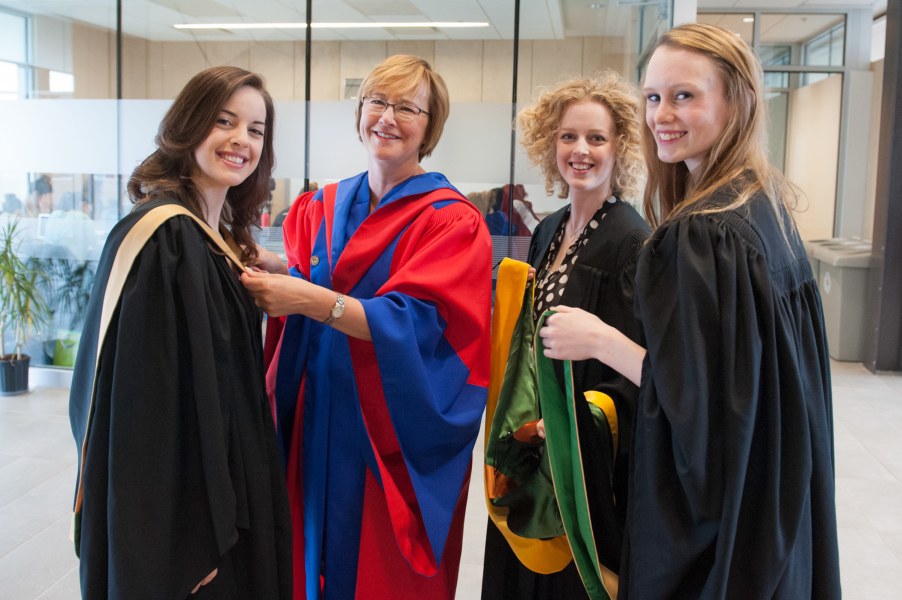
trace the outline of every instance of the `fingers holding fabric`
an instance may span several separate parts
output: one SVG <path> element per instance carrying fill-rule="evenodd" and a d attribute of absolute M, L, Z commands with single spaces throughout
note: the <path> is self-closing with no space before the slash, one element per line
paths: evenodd
<path fill-rule="evenodd" d="M 581 309 L 564 306 L 557 306 L 554 313 L 545 320 L 545 325 L 539 332 L 543 342 L 545 356 L 561 360 L 585 360 L 598 357 L 599 352 L 599 346 L 602 342 L 605 325 L 598 317 Z"/>

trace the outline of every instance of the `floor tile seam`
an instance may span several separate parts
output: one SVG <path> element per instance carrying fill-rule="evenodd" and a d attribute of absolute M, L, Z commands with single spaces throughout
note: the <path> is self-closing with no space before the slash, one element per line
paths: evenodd
<path fill-rule="evenodd" d="M 44 526 L 30 536 L 23 540 L 17 545 L 5 553 L 0 556 L 0 563 L 7 557 L 20 548 L 41 535 L 49 529 L 53 527 L 60 521 L 65 518 L 72 520 L 70 515 L 69 517 L 59 517 L 53 518 Z M 20 515 L 11 515 L 9 516 L 22 516 Z M 2 512 L 2 507 L 0 507 L 0 512 Z"/>
<path fill-rule="evenodd" d="M 21 500 L 25 496 L 33 492 L 39 488 L 49 483 L 54 479 L 58 477 L 67 470 L 71 468 L 71 464 L 67 464 L 61 469 L 53 473 L 43 480 L 24 490 L 15 497 L 8 501 L 0 505 L 0 513 L 5 508 L 16 502 Z M 73 495 L 74 493 L 74 479 L 73 481 Z"/>
<path fill-rule="evenodd" d="M 79 564 L 77 564 L 70 569 L 64 574 L 59 578 L 57 579 L 38 596 L 35 597 L 35 600 L 42 600 L 42 598 L 45 598 L 48 593 L 52 592 L 54 587 L 69 576 L 73 572 L 77 572 L 79 568 Z"/>
<path fill-rule="evenodd" d="M 902 472 L 902 431 L 894 424 L 889 424 L 893 429 L 897 430 L 897 435 L 890 436 L 891 442 L 889 450 L 889 454 L 899 456 L 900 460 L 896 463 L 892 463 L 885 458 L 887 455 L 887 444 L 886 439 L 876 440 L 874 436 L 867 435 L 861 436 L 856 435 L 852 432 L 856 440 L 860 446 L 874 462 L 880 466 L 891 478 L 897 482 L 902 483 L 902 481 L 896 471 Z M 875 449 L 880 451 L 878 454 Z"/>

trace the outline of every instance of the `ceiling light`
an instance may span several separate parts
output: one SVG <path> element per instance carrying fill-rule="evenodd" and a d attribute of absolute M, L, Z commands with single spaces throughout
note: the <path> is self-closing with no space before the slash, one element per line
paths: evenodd
<path fill-rule="evenodd" d="M 743 23 L 754 23 L 755 19 L 751 16 L 746 16 L 748 17 L 743 17 L 742 20 Z"/>
<path fill-rule="evenodd" d="M 333 23 L 313 22 L 312 29 L 344 29 L 401 28 L 471 28 L 488 27 L 490 23 L 484 22 L 348 22 Z M 172 25 L 177 29 L 223 29 L 227 30 L 264 29 L 306 29 L 306 23 L 300 22 L 285 22 L 281 23 L 201 23 L 193 24 L 185 23 Z"/>

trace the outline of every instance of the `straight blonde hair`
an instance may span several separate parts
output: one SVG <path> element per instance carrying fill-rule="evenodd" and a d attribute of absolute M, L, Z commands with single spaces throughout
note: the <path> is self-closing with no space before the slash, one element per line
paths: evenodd
<path fill-rule="evenodd" d="M 762 191 L 779 217 L 785 207 L 792 228 L 792 213 L 797 195 L 795 189 L 768 161 L 765 104 L 763 98 L 763 73 L 760 63 L 748 45 L 732 31 L 707 24 L 692 23 L 679 26 L 664 34 L 656 45 L 698 53 L 711 60 L 724 86 L 726 101 L 731 110 L 724 132 L 710 149 L 695 178 L 691 180 L 685 163 L 665 163 L 658 158 L 654 133 L 647 127 L 643 128 L 642 145 L 648 171 L 648 178 L 643 201 L 645 216 L 654 227 L 686 212 L 711 213 L 736 209 L 747 203 L 754 194 Z M 736 199 L 727 206 L 695 211 L 698 203 L 725 186 L 729 186 L 736 192 Z M 640 101 L 643 114 L 648 100 L 643 96 Z M 784 218 L 778 218 L 779 223 L 784 227 Z"/>

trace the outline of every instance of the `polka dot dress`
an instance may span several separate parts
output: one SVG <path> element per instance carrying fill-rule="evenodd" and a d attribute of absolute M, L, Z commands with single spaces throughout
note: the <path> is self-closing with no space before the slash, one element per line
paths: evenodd
<path fill-rule="evenodd" d="M 552 271 L 551 268 L 560 247 L 564 243 L 566 224 L 572 216 L 569 208 L 546 252 L 542 265 L 537 274 L 533 317 L 536 323 L 545 310 L 552 308 L 560 303 L 572 269 L 577 260 L 579 249 L 586 245 L 591 235 L 598 229 L 607 209 L 617 199 L 613 197 L 602 205 L 589 221 L 577 239 L 566 251 L 566 255 L 560 267 Z"/>

